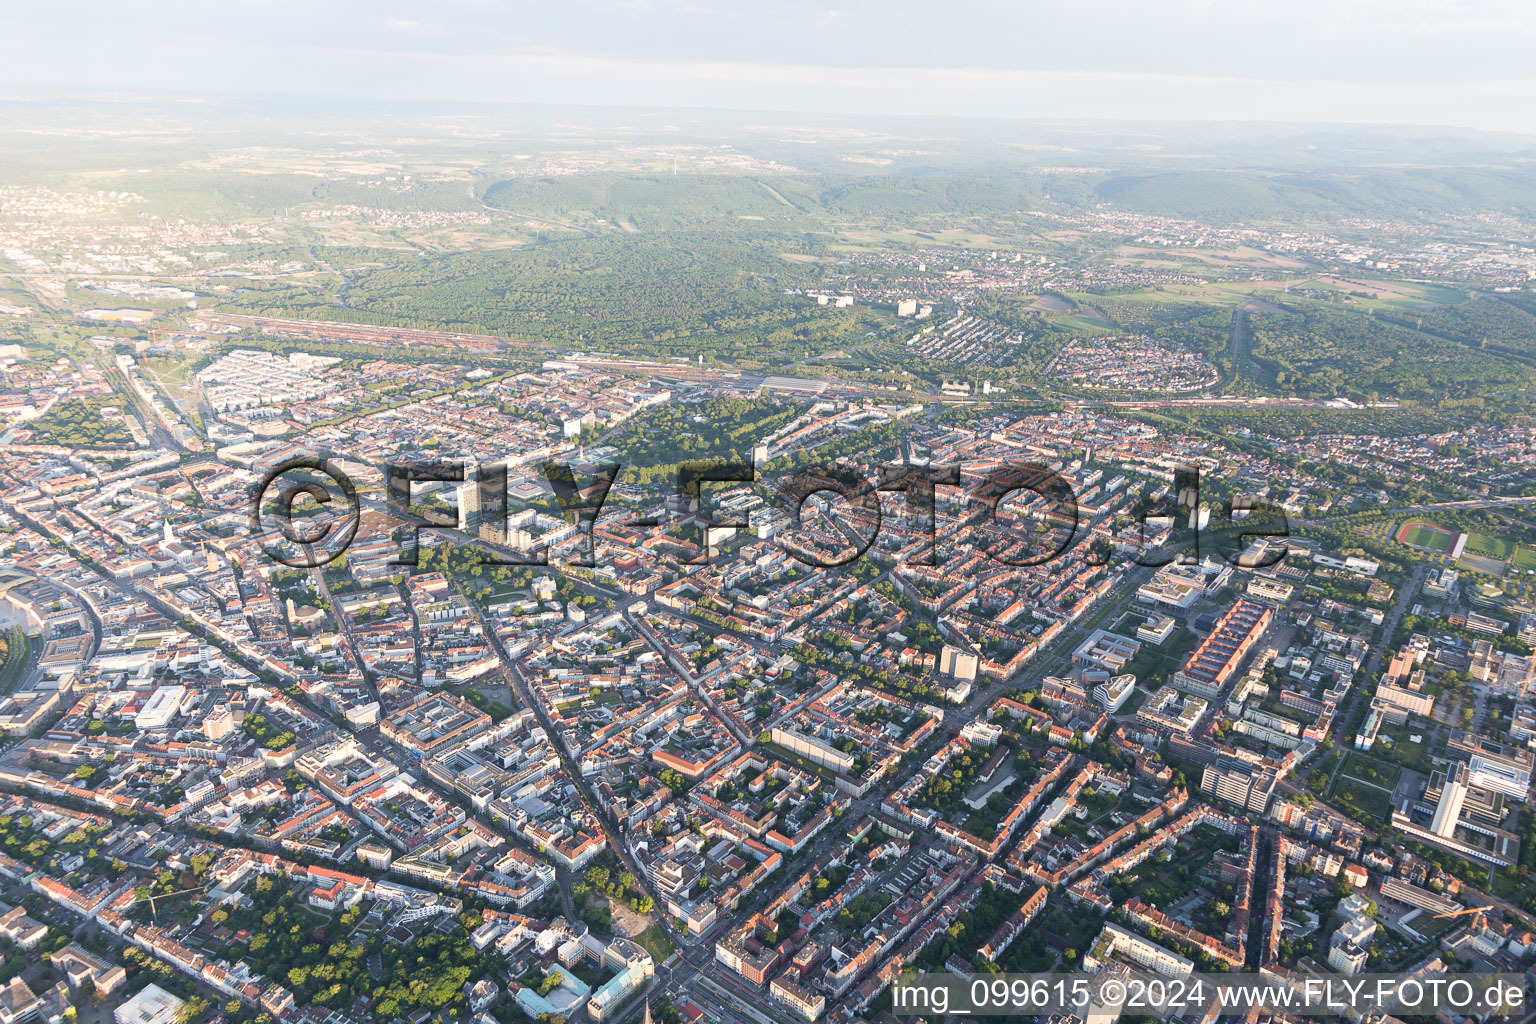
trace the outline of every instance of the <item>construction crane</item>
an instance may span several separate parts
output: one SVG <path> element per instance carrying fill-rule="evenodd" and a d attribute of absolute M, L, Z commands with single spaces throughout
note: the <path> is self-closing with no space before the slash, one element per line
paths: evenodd
<path fill-rule="evenodd" d="M 1455 918 L 1470 914 L 1481 914 L 1493 908 L 1491 906 L 1473 907 L 1467 907 L 1452 911 L 1434 915 L 1434 919 L 1446 919 Z"/>

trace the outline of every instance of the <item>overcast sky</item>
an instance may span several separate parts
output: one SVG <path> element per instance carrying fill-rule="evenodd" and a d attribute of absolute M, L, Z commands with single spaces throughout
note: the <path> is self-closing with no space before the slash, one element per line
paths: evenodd
<path fill-rule="evenodd" d="M 430 3 L 338 0 L 144 0 L 135 4 L 50 0 L 7 6 L 7 57 L 0 65 L 0 95 L 38 99 L 83 95 L 299 94 L 383 98 L 1062 118 L 1221 119 L 1442 124 L 1536 133 L 1536 4 L 1526 0 L 929 0 L 831 0 L 815 3 L 798 0 L 434 0 Z"/>

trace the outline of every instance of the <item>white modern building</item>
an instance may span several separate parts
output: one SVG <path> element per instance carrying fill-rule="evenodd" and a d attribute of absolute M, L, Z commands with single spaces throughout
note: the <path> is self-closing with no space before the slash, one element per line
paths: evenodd
<path fill-rule="evenodd" d="M 152 983 L 151 983 L 120 1006 L 114 1012 L 115 1024 L 173 1024 L 184 1001 Z"/>

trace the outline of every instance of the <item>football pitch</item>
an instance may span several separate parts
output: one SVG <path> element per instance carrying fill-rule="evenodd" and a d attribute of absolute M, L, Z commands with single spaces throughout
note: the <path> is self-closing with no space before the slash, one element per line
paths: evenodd
<path fill-rule="evenodd" d="M 1405 523 L 1399 530 L 1396 537 L 1399 542 L 1419 549 L 1436 553 L 1448 553 L 1455 547 L 1461 535 L 1429 524 L 1414 522 Z"/>

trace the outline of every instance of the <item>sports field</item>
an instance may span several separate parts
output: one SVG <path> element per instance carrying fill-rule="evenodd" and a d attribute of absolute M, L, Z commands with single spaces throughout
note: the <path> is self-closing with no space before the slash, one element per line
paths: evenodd
<path fill-rule="evenodd" d="M 1467 550 L 1503 561 L 1508 561 L 1514 552 L 1515 543 L 1505 538 L 1476 533 L 1468 533 Z"/>
<path fill-rule="evenodd" d="M 1434 553 L 1458 553 L 1466 544 L 1464 535 L 1421 522 L 1407 522 L 1397 531 L 1396 540 L 1411 547 Z"/>

